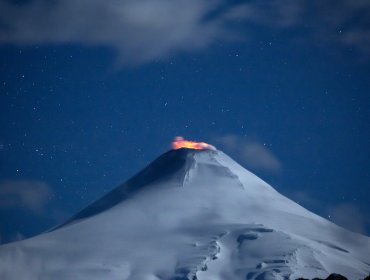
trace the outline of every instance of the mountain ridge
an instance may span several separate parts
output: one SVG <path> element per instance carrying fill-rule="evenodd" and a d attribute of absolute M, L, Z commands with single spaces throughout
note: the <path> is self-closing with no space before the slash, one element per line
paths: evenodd
<path fill-rule="evenodd" d="M 352 280 L 364 279 L 370 271 L 370 238 L 350 232 L 311 212 L 280 194 L 272 187 L 219 150 L 200 150 L 180 149 L 167 152 L 126 182 L 77 214 L 64 224 L 53 231 L 17 243 L 0 246 L 0 278 L 9 280 L 32 279 L 84 279 L 94 280 L 107 279 L 118 280 L 129 279 L 152 280 L 197 279 L 202 280 L 241 279 L 254 280 L 312 278 L 325 278 L 332 273 L 341 274 Z M 28 271 L 23 277 L 19 275 L 19 271 Z"/>
<path fill-rule="evenodd" d="M 88 218 L 113 207 L 117 204 L 123 201 L 132 195 L 142 187 L 152 184 L 164 179 L 177 171 L 183 167 L 189 159 L 186 158 L 192 153 L 201 152 L 209 152 L 205 150 L 192 150 L 184 148 L 176 150 L 170 150 L 158 157 L 141 171 L 134 175 L 127 181 L 114 189 L 85 208 L 80 211 L 65 222 L 51 230 L 55 230 L 81 219 Z M 160 174 L 153 172 L 153 168 L 155 171 L 164 167 L 166 168 Z M 176 163 L 173 166 L 172 163 Z"/>

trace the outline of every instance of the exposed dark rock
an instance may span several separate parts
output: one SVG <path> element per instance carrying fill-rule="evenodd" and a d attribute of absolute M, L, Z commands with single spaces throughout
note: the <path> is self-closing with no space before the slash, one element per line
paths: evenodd
<path fill-rule="evenodd" d="M 365 280 L 370 280 L 370 274 L 365 278 L 363 279 Z"/>
<path fill-rule="evenodd" d="M 332 273 L 334 274 L 330 274 L 326 279 L 327 280 L 348 280 L 347 278 L 339 274 L 338 274 Z"/>
<path fill-rule="evenodd" d="M 313 280 L 348 280 L 347 278 L 339 274 L 334 273 L 330 274 L 326 279 L 316 278 L 311 279 Z M 298 278 L 295 280 L 308 280 L 310 279 L 302 278 Z M 365 280 L 370 280 L 370 275 L 364 279 Z"/>

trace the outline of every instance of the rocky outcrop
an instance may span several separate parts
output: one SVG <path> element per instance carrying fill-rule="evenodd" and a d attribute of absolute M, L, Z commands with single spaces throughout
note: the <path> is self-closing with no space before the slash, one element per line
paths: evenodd
<path fill-rule="evenodd" d="M 333 273 L 331 274 L 325 279 L 318 278 L 314 278 L 311 280 L 349 280 L 344 276 L 340 275 L 340 274 Z M 302 278 L 298 278 L 295 280 L 308 280 L 310 279 Z M 363 279 L 365 280 L 370 280 L 370 273 L 368 277 L 367 275 L 367 277 Z"/>
<path fill-rule="evenodd" d="M 329 275 L 326 279 L 318 278 L 314 278 L 311 280 L 348 280 L 347 278 L 339 274 L 338 274 L 333 273 Z M 299 278 L 297 279 L 295 280 L 309 280 L 311 279 L 301 278 Z"/>

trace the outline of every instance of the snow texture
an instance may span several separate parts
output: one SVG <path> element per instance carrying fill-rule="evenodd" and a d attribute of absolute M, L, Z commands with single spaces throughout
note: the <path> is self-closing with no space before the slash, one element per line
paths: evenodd
<path fill-rule="evenodd" d="M 127 279 L 140 280 L 206 280 L 239 279 L 256 280 L 310 278 L 325 278 L 331 273 L 339 273 L 350 279 L 362 279 L 370 273 L 370 237 L 350 232 L 312 213 L 280 194 L 265 182 L 246 170 L 220 151 L 198 151 L 186 149 L 168 151 L 135 176 L 61 225 L 50 231 L 30 239 L 0 246 L 0 279 L 9 280 L 70 280 L 123 280 Z"/>

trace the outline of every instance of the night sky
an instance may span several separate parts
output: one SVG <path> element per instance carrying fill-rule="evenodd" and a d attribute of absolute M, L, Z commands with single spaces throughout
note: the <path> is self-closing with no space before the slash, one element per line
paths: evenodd
<path fill-rule="evenodd" d="M 307 0 L 257 1 L 167 0 L 54 0 L 0 0 L 0 242 L 4 243 L 36 235 L 62 222 L 136 173 L 169 148 L 174 137 L 179 135 L 189 139 L 211 143 L 272 185 L 280 192 L 312 211 L 354 231 L 370 235 L 370 147 L 370 2 L 366 0 Z"/>

